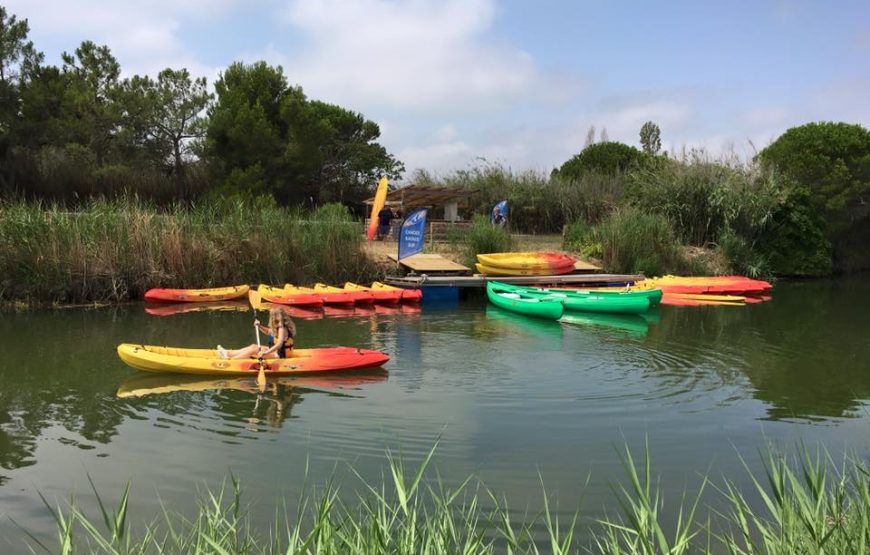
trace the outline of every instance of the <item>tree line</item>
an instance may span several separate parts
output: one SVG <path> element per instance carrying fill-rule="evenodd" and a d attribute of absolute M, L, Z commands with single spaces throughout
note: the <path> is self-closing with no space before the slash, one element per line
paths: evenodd
<path fill-rule="evenodd" d="M 381 173 L 398 179 L 405 167 L 377 141 L 381 133 L 378 125 L 357 112 L 306 97 L 301 87 L 290 85 L 281 68 L 262 63 L 233 63 L 221 73 L 211 92 L 204 77 L 193 77 L 187 69 L 164 68 L 155 78 L 138 75 L 123 78 L 120 64 L 108 46 L 85 40 L 72 52 L 63 52 L 61 66 L 45 64 L 45 57 L 29 39 L 29 23 L 0 6 L 0 195 L 73 203 L 86 197 L 131 194 L 162 204 L 191 201 L 201 196 L 270 195 L 284 205 L 319 204 L 332 201 L 351 203 L 364 198 Z"/>

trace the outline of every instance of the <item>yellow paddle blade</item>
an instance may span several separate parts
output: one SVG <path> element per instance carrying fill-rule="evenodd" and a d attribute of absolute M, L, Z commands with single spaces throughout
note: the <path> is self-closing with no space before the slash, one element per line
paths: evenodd
<path fill-rule="evenodd" d="M 260 309 L 262 300 L 260 293 L 257 291 L 252 289 L 248 291 L 248 299 L 251 306 L 254 310 Z"/>
<path fill-rule="evenodd" d="M 266 380 L 264 366 L 261 362 L 257 378 L 258 387 L 261 392 L 265 391 Z"/>

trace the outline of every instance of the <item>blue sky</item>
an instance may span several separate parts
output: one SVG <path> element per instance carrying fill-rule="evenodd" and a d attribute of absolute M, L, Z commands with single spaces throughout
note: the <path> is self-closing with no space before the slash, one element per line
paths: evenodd
<path fill-rule="evenodd" d="M 7 10 L 30 21 L 32 39 L 53 64 L 87 38 L 110 47 L 127 74 L 156 72 L 165 67 L 184 67 L 213 81 L 230 62 L 263 60 L 284 67 L 286 77 L 312 97 L 359 111 L 382 126 L 381 142 L 412 170 L 420 167 L 439 174 L 468 167 L 481 157 L 519 170 L 548 171 L 582 149 L 589 126 L 605 129 L 609 138 L 637 145 L 640 126 L 649 119 L 659 123 L 664 147 L 672 151 L 696 147 L 746 156 L 752 153 L 750 142 L 761 148 L 792 125 L 821 120 L 847 121 L 870 126 L 870 1 L 705 1 L 503 0 L 153 0 L 149 2 L 89 0 L 5 0 Z"/>

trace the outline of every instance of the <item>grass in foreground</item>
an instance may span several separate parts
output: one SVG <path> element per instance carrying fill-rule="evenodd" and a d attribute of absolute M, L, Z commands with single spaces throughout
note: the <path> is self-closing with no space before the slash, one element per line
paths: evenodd
<path fill-rule="evenodd" d="M 359 553 L 372 554 L 436 554 L 545 553 L 670 554 L 697 553 L 762 554 L 827 553 L 865 555 L 870 549 L 870 474 L 866 462 L 847 457 L 838 467 L 827 453 L 812 454 L 804 447 L 794 458 L 768 450 L 762 476 L 751 475 L 752 491 L 742 491 L 728 479 L 716 484 L 705 476 L 695 497 L 668 506 L 651 470 L 648 450 L 642 461 L 636 462 L 626 447 L 621 455 L 628 479 L 613 488 L 622 511 L 611 519 L 585 522 L 577 512 L 566 522 L 560 521 L 545 492 L 542 513 L 523 522 L 513 521 L 506 503 L 471 477 L 454 489 L 425 476 L 435 448 L 412 475 L 401 460 L 388 455 L 391 480 L 379 485 L 365 484 L 355 505 L 342 502 L 338 487 L 329 482 L 321 491 L 301 495 L 294 516 L 284 506 L 278 510 L 271 531 L 255 532 L 241 501 L 241 487 L 235 479 L 217 492 L 206 492 L 193 519 L 165 510 L 162 519 L 133 529 L 128 513 L 129 487 L 114 510 L 108 510 L 97 495 L 101 516 L 93 520 L 71 502 L 68 508 L 52 510 L 58 530 L 57 546 L 47 546 L 31 536 L 34 549 L 52 553 L 305 554 Z M 725 511 L 715 511 L 704 521 L 697 519 L 702 491 L 711 487 L 723 497 Z M 591 540 L 581 540 L 577 527 L 582 524 Z M 664 520 L 676 521 L 675 526 L 665 526 Z M 493 508 L 483 509 L 484 499 Z M 544 529 L 543 537 L 534 531 Z"/>

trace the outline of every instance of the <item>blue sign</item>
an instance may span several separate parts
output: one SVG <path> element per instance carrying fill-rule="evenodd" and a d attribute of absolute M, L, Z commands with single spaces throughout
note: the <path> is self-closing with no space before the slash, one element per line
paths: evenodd
<path fill-rule="evenodd" d="M 508 204 L 507 200 L 503 200 L 496 204 L 493 208 L 491 212 L 490 218 L 491 222 L 495 225 L 504 225 L 507 219 L 508 215 Z"/>
<path fill-rule="evenodd" d="M 403 222 L 400 232 L 398 248 L 398 259 L 400 260 L 423 251 L 426 220 L 427 216 L 427 209 L 421 208 L 411 213 Z"/>

